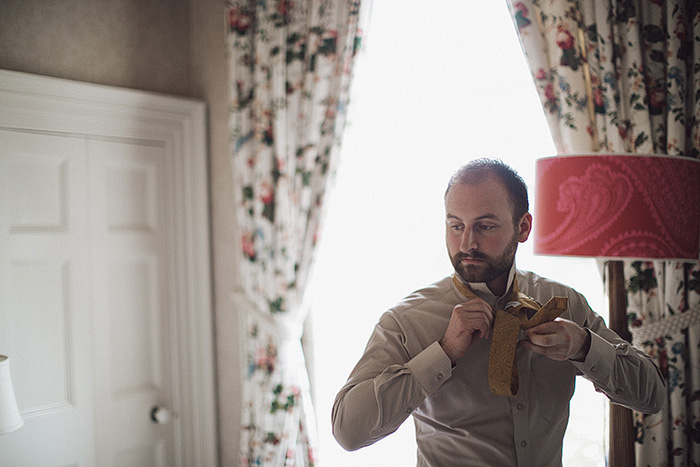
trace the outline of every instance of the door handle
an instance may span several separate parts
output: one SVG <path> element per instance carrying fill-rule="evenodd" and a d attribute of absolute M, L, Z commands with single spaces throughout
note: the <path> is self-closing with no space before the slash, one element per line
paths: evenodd
<path fill-rule="evenodd" d="M 170 421 L 172 417 L 172 413 L 168 408 L 160 406 L 156 406 L 152 408 L 150 413 L 150 417 L 153 422 L 157 424 L 166 424 Z"/>

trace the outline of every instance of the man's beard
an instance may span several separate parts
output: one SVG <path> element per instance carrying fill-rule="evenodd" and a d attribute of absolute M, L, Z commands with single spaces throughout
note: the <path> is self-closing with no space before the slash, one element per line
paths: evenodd
<path fill-rule="evenodd" d="M 489 282 L 509 272 L 514 260 L 518 242 L 517 231 L 512 240 L 502 254 L 496 257 L 490 256 L 477 251 L 473 251 L 467 254 L 460 252 L 451 257 L 451 261 L 455 270 L 464 281 L 469 282 Z M 464 264 L 460 261 L 467 258 L 482 260 L 483 262 L 479 264 Z"/>

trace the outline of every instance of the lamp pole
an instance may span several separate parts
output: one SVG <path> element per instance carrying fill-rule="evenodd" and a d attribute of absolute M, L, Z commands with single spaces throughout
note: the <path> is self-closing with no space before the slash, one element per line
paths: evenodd
<path fill-rule="evenodd" d="M 635 465 L 635 456 L 634 443 L 635 437 L 632 410 L 610 402 L 610 426 L 609 467 L 627 467 Z M 607 262 L 608 293 L 609 303 L 609 328 L 615 332 L 622 338 L 631 343 L 631 334 L 628 329 L 627 320 L 627 299 L 625 286 L 623 261 L 615 260 Z"/>

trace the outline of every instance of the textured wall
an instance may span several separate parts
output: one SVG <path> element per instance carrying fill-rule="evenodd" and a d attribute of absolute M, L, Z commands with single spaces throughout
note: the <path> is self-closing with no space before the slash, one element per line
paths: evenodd
<path fill-rule="evenodd" d="M 235 218 L 235 208 L 233 182 L 229 154 L 228 115 L 228 67 L 226 53 L 226 26 L 223 0 L 191 0 L 192 10 L 193 96 L 200 97 L 207 101 L 209 109 L 210 151 L 210 177 L 214 298 L 217 353 L 219 419 L 220 439 L 219 452 L 222 467 L 238 467 L 241 405 L 241 377 L 244 356 L 241 333 L 243 319 L 238 313 L 240 306 L 235 300 L 239 277 L 237 263 L 239 259 L 239 243 Z"/>
<path fill-rule="evenodd" d="M 182 95 L 188 95 L 190 91 L 191 61 L 189 14 L 190 0 L 1 0 L 0 5 L 0 68 L 102 84 Z"/>

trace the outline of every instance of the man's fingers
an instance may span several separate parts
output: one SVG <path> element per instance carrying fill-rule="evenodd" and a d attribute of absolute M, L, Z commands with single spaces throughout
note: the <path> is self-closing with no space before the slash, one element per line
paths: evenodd
<path fill-rule="evenodd" d="M 547 339 L 543 346 L 542 343 L 538 343 L 537 337 L 544 337 L 542 336 L 538 336 L 529 341 L 525 340 L 520 342 L 520 345 L 525 349 L 542 355 L 552 359 L 560 361 L 568 359 L 568 349 L 566 346 L 552 343 L 553 342 Z"/>
<path fill-rule="evenodd" d="M 556 320 L 540 324 L 536 326 L 526 330 L 526 334 L 536 334 L 540 335 L 553 334 L 557 332 L 560 328 L 559 324 Z"/>
<path fill-rule="evenodd" d="M 542 334 L 532 332 L 534 333 L 526 333 L 526 335 L 529 339 L 531 343 L 540 347 L 551 347 L 562 344 L 563 340 L 559 334 L 553 333 Z"/>
<path fill-rule="evenodd" d="M 490 306 L 481 299 L 475 299 L 459 304 L 453 308 L 452 314 L 446 330 L 440 342 L 443 348 L 453 362 L 465 354 L 472 345 L 475 337 L 479 337 L 483 338 L 488 336 L 493 322 L 493 313 Z"/>
<path fill-rule="evenodd" d="M 546 356 L 556 360 L 564 360 L 572 358 L 580 358 L 582 353 L 584 358 L 587 350 L 584 350 L 588 333 L 569 321 L 561 319 L 539 325 L 527 330 L 525 334 L 529 341 L 522 341 L 521 346 L 526 349 Z"/>
<path fill-rule="evenodd" d="M 466 312 L 462 310 L 455 310 L 454 313 L 457 314 L 458 318 L 462 323 L 464 330 L 470 334 L 471 334 L 476 332 L 479 337 L 484 337 L 488 335 L 492 325 L 492 319 L 486 312 Z"/>
<path fill-rule="evenodd" d="M 552 321 L 550 322 L 544 323 L 529 329 L 525 331 L 525 335 L 532 343 L 542 347 L 551 347 L 564 343 L 567 337 L 561 333 L 564 331 L 560 321 Z"/>
<path fill-rule="evenodd" d="M 487 337 L 491 328 L 492 324 L 491 320 L 485 315 L 480 320 L 480 325 L 476 328 L 478 333 L 477 335 L 482 338 Z"/>
<path fill-rule="evenodd" d="M 471 318 L 475 314 L 483 314 L 485 317 L 489 326 L 493 324 L 494 317 L 492 309 L 487 303 L 480 299 L 473 299 L 469 301 L 459 304 L 454 307 L 453 312 L 459 313 L 467 319 Z"/>

